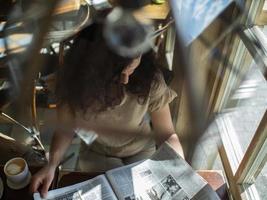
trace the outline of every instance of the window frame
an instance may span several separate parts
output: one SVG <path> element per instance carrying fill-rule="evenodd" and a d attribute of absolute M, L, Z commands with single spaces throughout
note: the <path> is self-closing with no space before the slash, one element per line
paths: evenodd
<path fill-rule="evenodd" d="M 223 164 L 230 188 L 231 193 L 235 199 L 239 199 L 256 200 L 260 199 L 259 195 L 256 188 L 253 184 L 266 163 L 267 157 L 267 111 L 266 111 L 247 149 L 241 158 L 240 150 L 240 146 L 237 141 L 231 140 L 233 136 L 230 137 L 230 132 L 225 127 L 229 129 L 228 122 L 220 122 L 225 126 L 222 132 L 222 145 L 219 149 L 219 153 Z M 234 61 L 234 66 L 240 64 L 245 55 L 247 49 L 250 54 L 263 73 L 266 81 L 267 77 L 267 61 L 267 45 L 266 38 L 260 29 L 256 27 L 251 27 L 239 33 L 240 41 L 238 45 Z M 250 12 L 250 16 L 254 19 L 256 19 L 263 5 L 264 0 L 259 1 L 252 1 Z M 220 103 L 220 111 L 225 106 L 230 95 L 231 91 L 227 87 L 223 95 L 223 99 Z M 236 81 L 232 74 L 230 73 L 227 84 L 232 84 Z M 257 40 L 263 48 L 263 52 L 253 43 L 253 39 Z M 241 159 L 241 163 L 237 164 L 240 160 Z M 245 69 L 240 69 L 241 72 Z M 242 46 L 241 41 L 244 45 Z"/>

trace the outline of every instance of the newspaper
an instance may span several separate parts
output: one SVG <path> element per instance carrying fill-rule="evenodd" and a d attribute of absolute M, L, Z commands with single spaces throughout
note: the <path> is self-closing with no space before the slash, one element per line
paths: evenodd
<path fill-rule="evenodd" d="M 111 200 L 115 199 L 122 200 L 189 200 L 216 200 L 220 198 L 217 195 L 202 177 L 197 174 L 171 147 L 168 143 L 164 143 L 150 159 L 107 171 L 105 175 L 102 175 L 90 180 L 71 186 L 60 189 L 49 191 L 47 199 L 51 200 L 53 199 L 60 200 L 74 199 L 93 200 Z M 34 199 L 37 200 L 41 199 L 39 194 L 34 194 Z"/>
<path fill-rule="evenodd" d="M 108 182 L 104 175 L 100 175 L 90 180 L 89 180 L 70 186 L 54 190 L 49 191 L 47 196 L 45 200 L 117 200 L 117 199 Z M 34 193 L 34 200 L 43 200 L 41 197 L 39 193 Z"/>
<path fill-rule="evenodd" d="M 215 192 L 210 187 L 205 180 L 194 171 L 167 143 L 165 143 L 151 158 L 141 163 L 122 167 L 108 171 L 106 175 L 112 186 L 115 193 L 119 200 L 169 200 L 173 199 L 182 200 L 196 199 L 201 200 L 215 200 L 219 198 Z"/>

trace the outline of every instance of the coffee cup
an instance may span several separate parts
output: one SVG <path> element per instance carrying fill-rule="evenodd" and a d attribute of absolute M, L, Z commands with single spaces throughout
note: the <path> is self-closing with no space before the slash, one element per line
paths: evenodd
<path fill-rule="evenodd" d="M 23 188 L 29 184 L 31 178 L 31 174 L 28 167 L 27 163 L 24 159 L 20 157 L 17 157 L 10 160 L 5 164 L 4 168 L 4 172 L 6 176 L 7 180 L 7 185 L 12 189 L 19 189 Z"/>

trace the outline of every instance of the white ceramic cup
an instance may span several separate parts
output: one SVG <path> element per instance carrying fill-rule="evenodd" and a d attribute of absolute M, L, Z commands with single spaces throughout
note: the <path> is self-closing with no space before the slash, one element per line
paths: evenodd
<path fill-rule="evenodd" d="M 5 164 L 4 168 L 4 172 L 7 178 L 7 184 L 10 188 L 15 189 L 19 189 L 23 188 L 29 184 L 31 178 L 31 174 L 28 167 L 27 163 L 24 159 L 20 157 L 17 157 L 10 160 Z"/>

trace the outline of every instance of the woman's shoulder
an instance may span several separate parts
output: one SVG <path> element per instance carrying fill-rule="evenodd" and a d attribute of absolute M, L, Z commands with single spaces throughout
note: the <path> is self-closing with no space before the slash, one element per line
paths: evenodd
<path fill-rule="evenodd" d="M 155 74 L 155 76 L 151 84 L 150 95 L 155 95 L 157 93 L 161 93 L 161 91 L 163 91 L 168 87 L 165 81 L 163 74 L 159 69 Z"/>

